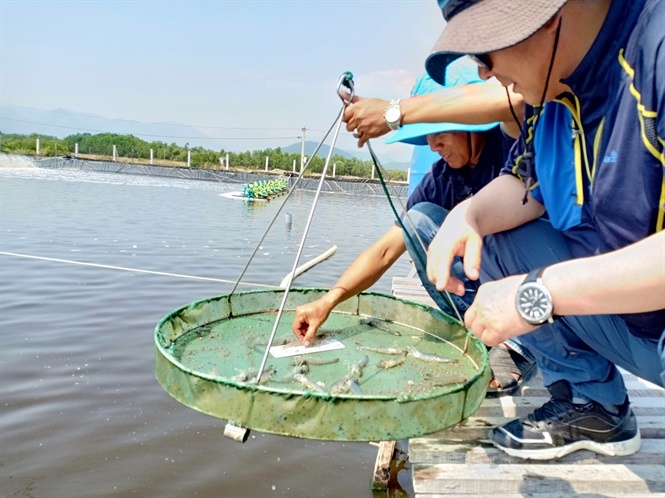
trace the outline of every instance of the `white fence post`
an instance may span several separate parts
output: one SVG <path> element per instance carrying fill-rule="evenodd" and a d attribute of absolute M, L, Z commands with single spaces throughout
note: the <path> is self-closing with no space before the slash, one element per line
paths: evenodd
<path fill-rule="evenodd" d="M 293 173 L 297 172 L 296 171 L 296 161 L 294 158 L 293 163 Z"/>
<path fill-rule="evenodd" d="M 269 164 L 269 156 L 266 156 L 265 167 L 265 171 L 268 172 Z"/>
<path fill-rule="evenodd" d="M 153 165 L 154 161 L 154 151 L 151 147 L 150 152 L 150 164 Z"/>
<path fill-rule="evenodd" d="M 188 150 L 187 161 L 187 167 L 191 167 L 191 152 L 192 151 Z"/>
<path fill-rule="evenodd" d="M 36 138 L 36 155 L 40 155 L 40 139 L 38 138 Z"/>
<path fill-rule="evenodd" d="M 226 166 L 226 170 L 229 170 L 229 155 L 227 152 L 225 162 Z"/>
<path fill-rule="evenodd" d="M 336 163 L 334 163 L 333 166 L 332 178 L 335 178 L 336 174 Z"/>
<path fill-rule="evenodd" d="M 375 165 L 373 164 L 372 166 L 371 179 L 374 179 L 375 177 Z"/>
<path fill-rule="evenodd" d="M 116 145 L 113 145 L 113 162 L 115 162 L 117 157 L 117 149 Z"/>
<path fill-rule="evenodd" d="M 79 144 L 77 143 L 75 143 L 75 148 L 74 157 L 78 157 L 79 153 Z"/>
<path fill-rule="evenodd" d="M 307 160 L 305 156 L 305 152 L 304 150 L 305 146 L 305 142 L 306 128 L 302 127 L 301 146 L 301 156 L 300 169 L 300 173 L 302 173 L 304 165 L 305 164 Z"/>

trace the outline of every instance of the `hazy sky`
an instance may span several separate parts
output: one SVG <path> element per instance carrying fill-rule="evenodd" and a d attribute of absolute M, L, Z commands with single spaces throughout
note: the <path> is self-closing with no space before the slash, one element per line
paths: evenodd
<path fill-rule="evenodd" d="M 176 122 L 199 127 L 209 136 L 222 137 L 233 131 L 235 137 L 243 132 L 225 128 L 244 128 L 252 136 L 298 136 L 302 127 L 308 128 L 307 138 L 318 142 L 333 122 L 341 103 L 335 92 L 340 74 L 347 70 L 353 72 L 358 95 L 388 98 L 407 97 L 416 77 L 424 71 L 424 61 L 442 29 L 443 20 L 435 0 L 374 1 L 370 0 L 236 1 L 58 1 L 0 0 L 0 102 L 49 110 L 58 108 L 144 122 Z M 384 162 L 408 158 L 409 147 L 381 146 L 375 140 L 377 151 L 393 152 Z M 337 146 L 352 150 L 354 141 L 346 131 Z M 272 140 L 265 147 L 292 144 Z"/>

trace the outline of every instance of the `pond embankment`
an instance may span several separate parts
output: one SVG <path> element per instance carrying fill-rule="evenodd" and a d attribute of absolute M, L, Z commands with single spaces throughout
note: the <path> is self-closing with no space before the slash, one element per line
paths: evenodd
<path fill-rule="evenodd" d="M 159 176 L 243 184 L 250 183 L 260 180 L 273 179 L 277 176 L 286 176 L 291 187 L 297 178 L 293 173 L 278 170 L 270 172 L 254 172 L 226 170 L 215 170 L 181 167 L 169 167 L 153 165 L 132 164 L 108 161 L 96 161 L 65 157 L 37 158 L 25 156 L 26 160 L 31 161 L 35 166 L 43 168 L 85 170 L 151 176 Z M 385 195 L 383 188 L 379 180 L 356 178 L 331 179 L 325 179 L 322 189 L 323 192 L 371 196 L 381 196 Z M 315 191 L 320 181 L 317 177 L 301 178 L 298 189 Z M 408 186 L 405 182 L 391 182 L 391 196 L 395 192 L 402 198 L 407 198 Z"/>

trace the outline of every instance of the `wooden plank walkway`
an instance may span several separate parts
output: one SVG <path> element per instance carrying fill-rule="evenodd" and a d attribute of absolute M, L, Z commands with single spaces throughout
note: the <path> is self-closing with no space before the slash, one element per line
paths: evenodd
<path fill-rule="evenodd" d="M 549 399 L 549 394 L 543 384 L 542 377 L 537 375 L 524 385 L 518 395 L 485 400 L 473 416 L 453 428 L 420 438 L 409 440 L 409 460 L 411 464 L 413 486 L 416 498 L 469 497 L 521 497 L 548 498 L 581 495 L 588 497 L 665 497 L 665 390 L 623 371 L 632 405 L 641 430 L 642 448 L 637 454 L 626 457 L 605 457 L 586 450 L 576 452 L 556 461 L 546 462 L 523 460 L 509 456 L 494 447 L 488 440 L 489 429 L 510 419 L 528 414 Z M 426 303 L 430 298 L 413 272 L 407 278 L 393 278 L 393 294 L 398 297 Z"/>

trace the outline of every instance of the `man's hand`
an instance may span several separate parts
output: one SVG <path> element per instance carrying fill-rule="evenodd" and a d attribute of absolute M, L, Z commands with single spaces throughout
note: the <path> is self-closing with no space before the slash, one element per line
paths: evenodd
<path fill-rule="evenodd" d="M 478 280 L 481 259 L 482 239 L 477 230 L 466 219 L 466 211 L 470 201 L 465 201 L 450 212 L 429 246 L 427 253 L 427 277 L 436 287 L 440 291 L 446 290 L 461 296 L 465 294 L 464 283 L 449 273 L 455 256 L 463 257 L 464 271 L 468 278 L 472 280 Z"/>
<path fill-rule="evenodd" d="M 500 280 L 485 283 L 479 287 L 474 301 L 465 314 L 464 320 L 466 325 L 484 344 L 494 347 L 512 337 L 527 333 L 537 328 L 524 321 L 516 309 L 515 298 L 517 290 L 526 275 L 515 275 Z"/>
<path fill-rule="evenodd" d="M 347 123 L 346 129 L 350 132 L 354 132 L 359 134 L 358 141 L 358 147 L 361 148 L 367 140 L 382 136 L 391 131 L 385 122 L 384 113 L 390 102 L 384 100 L 373 98 L 364 98 L 356 96 L 346 108 L 344 112 L 343 121 Z"/>
<path fill-rule="evenodd" d="M 292 328 L 296 336 L 303 341 L 304 346 L 309 346 L 312 340 L 316 335 L 319 328 L 325 321 L 328 317 L 331 311 L 330 307 L 322 300 L 320 299 L 297 307 L 295 311 L 295 317 L 292 324 Z"/>

